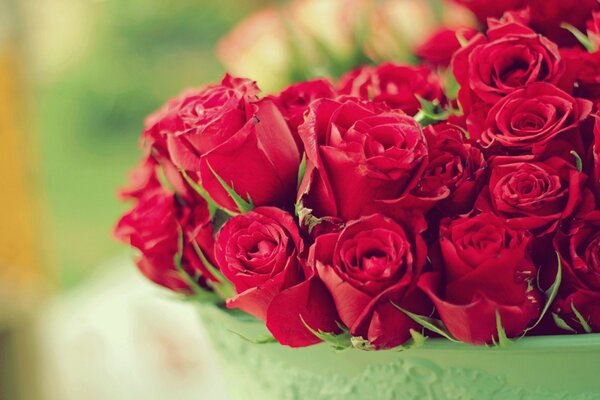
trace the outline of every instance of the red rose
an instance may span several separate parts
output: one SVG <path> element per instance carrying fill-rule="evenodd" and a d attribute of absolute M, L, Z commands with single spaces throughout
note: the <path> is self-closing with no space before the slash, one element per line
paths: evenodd
<path fill-rule="evenodd" d="M 309 262 L 316 266 L 319 276 L 327 287 L 333 298 L 341 320 L 349 329 L 351 334 L 366 339 L 377 348 L 392 348 L 405 342 L 410 336 L 409 328 L 418 329 L 413 321 L 393 306 L 392 302 L 416 312 L 428 312 L 430 308 L 426 299 L 415 290 L 415 282 L 425 262 L 426 248 L 419 231 L 407 224 L 401 225 L 388 218 L 377 214 L 348 223 L 341 232 L 325 234 L 318 237 L 310 251 Z"/>
<path fill-rule="evenodd" d="M 330 297 L 320 281 L 315 277 L 313 272 L 303 265 L 303 261 L 299 258 L 304 248 L 303 242 L 292 216 L 278 208 L 268 207 L 259 207 L 248 213 L 236 216 L 228 220 L 217 234 L 215 255 L 223 275 L 232 283 L 238 295 L 226 301 L 229 308 L 238 308 L 266 322 L 267 326 L 276 339 L 281 343 L 296 347 L 309 345 L 320 341 L 303 325 L 301 317 L 313 328 L 331 332 L 339 331 L 335 323 L 337 316 Z"/>
<path fill-rule="evenodd" d="M 313 210 L 315 215 L 337 217 L 347 220 L 378 211 L 385 201 L 393 202 L 399 200 L 415 186 L 425 165 L 427 154 L 427 148 L 421 127 L 410 117 L 399 111 L 380 111 L 371 103 L 362 103 L 352 100 L 338 101 L 325 99 L 312 103 L 305 123 L 298 129 L 305 147 L 307 162 L 306 172 L 299 188 L 299 195 L 305 206 Z"/>
<path fill-rule="evenodd" d="M 586 23 L 588 36 L 591 42 L 596 48 L 596 49 L 600 48 L 600 11 L 596 11 L 592 13 L 592 18 Z"/>
<path fill-rule="evenodd" d="M 185 203 L 191 203 L 204 202 L 193 189 L 184 179 L 177 167 L 172 163 L 170 159 L 156 152 L 152 152 L 152 154 L 147 155 L 135 169 L 131 171 L 128 185 L 119 191 L 119 195 L 124 199 L 138 199 L 148 194 L 152 194 L 154 190 L 160 187 L 161 183 L 158 178 L 158 174 L 161 174 L 167 187 L 171 190 Z"/>
<path fill-rule="evenodd" d="M 461 87 L 459 91 L 459 100 L 466 113 L 470 112 L 474 105 L 480 103 L 492 105 L 505 96 L 534 82 L 557 83 L 562 77 L 564 69 L 557 46 L 549 40 L 526 27 L 516 23 L 507 23 L 488 30 L 487 38 L 481 34 L 476 35 L 467 45 L 455 53 L 452 63 L 452 69 L 457 81 Z"/>
<path fill-rule="evenodd" d="M 157 163 L 153 157 L 145 157 L 129 174 L 129 181 L 127 186 L 118 192 L 120 198 L 126 200 L 131 199 L 136 200 L 149 194 L 153 193 L 155 189 L 159 188 L 161 185 L 156 173 Z"/>
<path fill-rule="evenodd" d="M 439 252 L 432 255 L 433 264 L 441 273 L 429 273 L 423 276 L 420 286 L 426 291 L 434 303 L 442 320 L 451 334 L 461 341 L 474 344 L 490 343 L 498 338 L 496 312 L 500 315 L 502 325 L 509 337 L 518 336 L 539 314 L 539 294 L 533 287 L 532 281 L 536 276 L 536 270 L 529 255 L 529 244 L 531 237 L 526 231 L 512 229 L 504 218 L 498 217 L 490 213 L 483 213 L 476 216 L 466 216 L 455 219 L 444 219 L 440 227 Z M 441 281 L 443 283 L 441 292 L 435 289 Z"/>
<path fill-rule="evenodd" d="M 424 201 L 428 198 L 432 201 L 438 201 L 437 206 L 444 214 L 459 214 L 469 212 L 472 208 L 479 185 L 480 179 L 484 172 L 486 165 L 485 160 L 480 150 L 465 141 L 463 129 L 448 123 L 441 123 L 428 126 L 424 131 L 429 147 L 428 161 L 421 178 L 415 189 L 412 190 L 412 195 Z"/>
<path fill-rule="evenodd" d="M 575 83 L 574 94 L 578 97 L 585 98 L 596 101 L 600 100 L 600 51 L 591 53 L 578 48 L 561 49 L 561 54 L 567 66 L 567 72 L 572 78 Z"/>
<path fill-rule="evenodd" d="M 596 0 L 454 0 L 455 2 L 463 5 L 473 11 L 480 21 L 485 22 L 488 17 L 500 18 L 505 12 L 523 9 L 527 11 L 530 26 L 538 32 L 546 36 L 561 46 L 575 46 L 578 42 L 571 33 L 561 27 L 561 23 L 568 23 L 575 26 L 580 30 L 584 30 L 586 20 L 590 19 L 593 10 L 598 10 L 600 6 Z"/>
<path fill-rule="evenodd" d="M 594 136 L 594 140 L 592 150 L 592 154 L 593 166 L 591 183 L 592 189 L 596 196 L 596 201 L 600 206 L 600 118 L 596 117 L 593 132 Z"/>
<path fill-rule="evenodd" d="M 516 90 L 500 100 L 490 110 L 485 122 L 485 128 L 480 136 L 476 138 L 482 147 L 495 149 L 508 154 L 530 153 L 537 154 L 541 153 L 550 141 L 560 136 L 568 135 L 569 144 L 576 145 L 578 141 L 573 138 L 578 134 L 577 128 L 580 122 L 588 117 L 592 109 L 592 103 L 587 100 L 574 98 L 565 92 L 550 84 L 544 83 L 532 83 L 524 88 Z"/>
<path fill-rule="evenodd" d="M 424 66 L 412 66 L 387 63 L 374 67 L 362 67 L 348 73 L 339 79 L 340 93 L 357 97 L 364 100 L 370 100 L 383 103 L 392 108 L 401 110 L 410 115 L 415 115 L 421 107 L 417 96 L 430 101 L 438 100 L 441 104 L 446 101 L 439 77 L 428 68 Z"/>
<path fill-rule="evenodd" d="M 530 16 L 530 26 L 538 32 L 546 36 L 560 46 L 575 46 L 579 43 L 572 33 L 561 27 L 561 23 L 567 23 L 574 26 L 581 31 L 585 31 L 586 23 L 592 16 L 592 11 L 600 9 L 600 5 L 597 0 L 528 0 Z"/>
<path fill-rule="evenodd" d="M 201 260 L 194 248 L 193 243 L 197 244 L 209 261 L 214 262 L 213 250 L 214 244 L 212 233 L 212 228 L 206 203 L 200 201 L 196 204 L 188 204 L 184 207 L 178 203 L 176 196 L 159 187 L 141 197 L 137 205 L 120 219 L 115 229 L 115 236 L 120 240 L 136 248 L 141 252 L 141 256 L 137 262 L 140 271 L 150 280 L 169 289 L 191 295 L 192 290 L 174 263 L 174 257 L 178 254 L 180 229 L 184 239 L 183 244 L 182 267 L 192 279 L 196 278 L 197 283 L 207 289 L 206 280 L 216 281 Z"/>
<path fill-rule="evenodd" d="M 553 231 L 560 221 L 570 216 L 582 199 L 582 193 L 586 180 L 586 176 L 562 158 L 552 157 L 542 162 L 533 162 L 531 157 L 527 156 L 520 157 L 497 157 L 492 159 L 490 163 L 490 176 L 488 185 L 481 193 L 475 207 L 481 210 L 491 211 L 510 220 L 509 225 L 517 229 L 536 229 L 541 230 L 540 234 Z"/>
<path fill-rule="evenodd" d="M 442 27 L 431 35 L 415 50 L 415 54 L 425 62 L 435 67 L 448 67 L 455 52 L 461 48 L 457 35 L 461 36 L 467 40 L 472 38 L 477 32 L 474 28 L 469 28 L 453 29 Z"/>
<path fill-rule="evenodd" d="M 486 21 L 488 17 L 501 17 L 505 11 L 519 9 L 527 5 L 528 0 L 453 0 L 453 1 L 466 7 L 474 13 L 480 21 Z"/>
<path fill-rule="evenodd" d="M 284 89 L 279 95 L 270 97 L 280 110 L 287 122 L 292 132 L 297 135 L 298 126 L 304 122 L 304 115 L 312 101 L 323 98 L 333 98 L 337 95 L 331 82 L 327 79 L 316 79 L 310 81 L 302 82 L 291 85 Z"/>
<path fill-rule="evenodd" d="M 555 245 L 561 257 L 564 281 L 561 286 L 561 295 L 555 306 L 555 310 L 568 325 L 578 332 L 585 332 L 585 328 L 577 317 L 573 308 L 579 312 L 583 318 L 594 332 L 600 332 L 600 211 L 594 209 L 575 218 L 568 232 L 559 232 L 555 239 Z"/>
<path fill-rule="evenodd" d="M 158 154 L 169 159 L 176 167 L 183 169 L 198 180 L 211 197 L 221 206 L 231 210 L 236 210 L 235 204 L 217 178 L 215 173 L 239 194 L 258 205 L 283 205 L 292 204 L 300 157 L 294 138 L 279 110 L 269 101 L 256 101 L 257 88 L 254 82 L 226 75 L 221 84 L 208 86 L 198 90 L 189 91 L 173 100 L 148 119 L 144 136 Z"/>

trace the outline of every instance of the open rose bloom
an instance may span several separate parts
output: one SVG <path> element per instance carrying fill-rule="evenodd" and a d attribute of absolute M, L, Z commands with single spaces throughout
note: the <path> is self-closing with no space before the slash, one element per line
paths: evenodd
<path fill-rule="evenodd" d="M 430 336 L 476 345 L 500 345 L 528 336 L 600 333 L 600 3 L 593 1 L 455 1 L 466 4 L 481 21 L 480 29 L 449 27 L 435 31 L 416 52 L 417 65 L 384 64 L 359 66 L 338 78 L 322 77 L 291 84 L 279 93 L 263 94 L 254 80 L 226 75 L 221 82 L 185 91 L 147 118 L 141 141 L 144 157 L 121 196 L 136 203 L 118 222 L 115 236 L 137 249 L 137 266 L 150 280 L 183 296 L 262 321 L 276 342 L 290 347 L 303 347 L 327 341 L 339 349 L 351 347 L 372 350 L 405 348 Z"/>

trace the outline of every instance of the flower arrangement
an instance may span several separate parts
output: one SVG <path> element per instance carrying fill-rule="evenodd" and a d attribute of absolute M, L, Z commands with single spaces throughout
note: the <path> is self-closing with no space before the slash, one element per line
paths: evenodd
<path fill-rule="evenodd" d="M 276 342 L 295 348 L 326 341 L 339 349 L 353 347 L 365 350 L 401 349 L 432 335 L 475 345 L 505 344 L 522 336 L 600 332 L 600 123 L 597 116 L 600 97 L 600 4 L 596 2 L 546 1 L 538 8 L 537 1 L 464 1 L 482 21 L 481 30 L 459 29 L 437 33 L 421 47 L 419 65 L 388 63 L 362 66 L 334 81 L 323 77 L 293 84 L 276 94 L 260 97 L 256 81 L 226 75 L 220 83 L 186 91 L 147 118 L 142 136 L 143 160 L 120 195 L 136 203 L 118 222 L 115 236 L 141 251 L 136 265 L 150 280 L 191 299 L 240 310 L 264 322 Z"/>

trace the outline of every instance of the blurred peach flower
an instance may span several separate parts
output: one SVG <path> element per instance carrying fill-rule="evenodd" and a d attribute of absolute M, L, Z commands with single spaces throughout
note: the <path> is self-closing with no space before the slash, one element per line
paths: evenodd
<path fill-rule="evenodd" d="M 220 41 L 217 50 L 218 57 L 231 73 L 252 78 L 259 81 L 266 92 L 273 92 L 292 82 L 324 75 L 336 77 L 362 64 L 390 61 L 409 62 L 415 59 L 414 51 L 432 34 L 442 26 L 449 28 L 476 27 L 476 21 L 472 14 L 462 6 L 437 0 L 292 0 L 289 4 L 280 8 L 268 7 L 253 14 L 239 24 Z"/>
<path fill-rule="evenodd" d="M 260 82 L 262 89 L 268 91 L 275 90 L 283 86 L 289 81 L 288 72 L 292 59 L 292 50 L 290 44 L 289 34 L 278 9 L 268 7 L 252 14 L 221 39 L 217 46 L 217 55 L 228 71 L 234 75 L 249 77 Z"/>

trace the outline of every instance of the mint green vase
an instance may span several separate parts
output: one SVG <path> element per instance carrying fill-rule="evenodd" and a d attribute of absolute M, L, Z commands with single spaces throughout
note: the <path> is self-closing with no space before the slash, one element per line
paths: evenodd
<path fill-rule="evenodd" d="M 463 400 L 600 400 L 600 334 L 525 338 L 508 347 L 500 348 L 487 348 L 452 343 L 441 339 L 429 339 L 423 346 L 400 352 L 347 350 L 339 353 L 324 344 L 298 349 L 294 349 L 275 344 L 255 344 L 241 338 L 262 338 L 268 333 L 263 324 L 256 321 L 239 319 L 214 306 L 202 305 L 200 314 L 217 356 L 232 400 Z"/>

